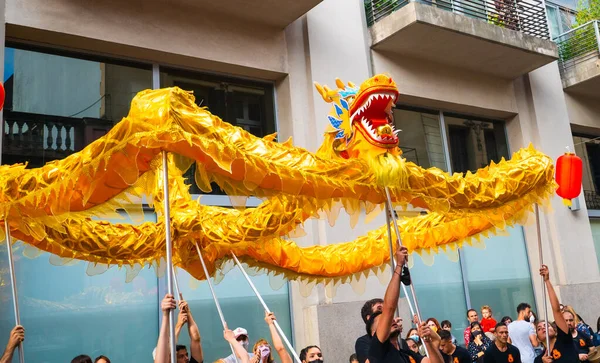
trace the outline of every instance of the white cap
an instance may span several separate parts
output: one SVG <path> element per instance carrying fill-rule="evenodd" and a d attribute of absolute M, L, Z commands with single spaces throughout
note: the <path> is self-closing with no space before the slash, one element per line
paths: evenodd
<path fill-rule="evenodd" d="M 234 330 L 233 331 L 234 335 L 236 339 L 240 336 L 243 335 L 248 336 L 247 330 L 246 330 L 243 328 L 239 327 Z"/>

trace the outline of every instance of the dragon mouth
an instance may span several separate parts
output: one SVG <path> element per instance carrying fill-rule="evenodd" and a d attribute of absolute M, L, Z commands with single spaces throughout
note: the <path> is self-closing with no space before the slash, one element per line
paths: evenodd
<path fill-rule="evenodd" d="M 396 146 L 399 141 L 397 134 L 401 130 L 396 130 L 392 120 L 392 114 L 391 109 L 395 103 L 398 94 L 394 92 L 378 92 L 376 93 L 371 93 L 351 116 L 351 122 L 357 121 L 357 125 L 360 125 L 359 129 L 368 141 L 378 146 L 382 146 L 388 148 Z"/>

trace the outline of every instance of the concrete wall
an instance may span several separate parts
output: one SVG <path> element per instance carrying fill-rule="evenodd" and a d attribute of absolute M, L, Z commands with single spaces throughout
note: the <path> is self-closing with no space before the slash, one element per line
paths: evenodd
<path fill-rule="evenodd" d="M 540 211 L 540 216 L 544 254 L 544 263 L 550 267 L 552 281 L 556 286 L 562 303 L 575 306 L 579 314 L 587 321 L 595 321 L 598 312 L 597 307 L 588 302 L 600 299 L 600 277 L 591 230 L 585 203 L 581 203 L 581 209 L 574 212 L 565 207 L 559 197 L 553 197 L 552 202 L 552 211 Z M 552 63 L 535 71 L 515 82 L 515 90 L 519 111 L 519 115 L 508 122 L 507 127 L 512 150 L 532 144 L 555 160 L 565 151 L 565 146 L 573 147 L 568 113 L 559 73 L 556 63 Z M 531 218 L 531 223 L 525 227 L 528 253 L 532 276 L 539 276 L 540 261 L 538 254 L 535 220 Z M 533 278 L 539 312 L 542 299 L 540 278 Z"/>
<path fill-rule="evenodd" d="M 517 110 L 512 82 L 507 80 L 421 60 L 402 57 L 392 54 L 383 53 L 372 51 L 374 73 L 387 73 L 391 75 L 398 85 L 400 92 L 400 102 L 415 105 L 483 116 L 504 118 L 515 114 Z"/>
<path fill-rule="evenodd" d="M 176 3 L 169 3 L 158 8 L 156 3 L 139 3 L 110 0 L 98 2 L 91 1 L 6 0 L 7 36 L 96 52 L 112 54 L 145 60 L 228 73 L 274 79 L 281 77 L 286 72 L 287 62 L 284 32 L 276 28 L 241 21 L 218 14 L 210 14 L 196 8 L 187 8 Z"/>
<path fill-rule="evenodd" d="M 600 128 L 600 100 L 582 95 L 570 95 L 569 93 L 565 93 L 565 97 L 569 118 L 572 125 L 576 125 L 574 131 L 586 132 L 586 128 L 590 128 L 597 133 Z"/>
<path fill-rule="evenodd" d="M 313 81 L 335 87 L 335 78 L 359 83 L 370 76 L 368 61 L 369 55 L 364 40 L 364 29 L 355 25 L 363 22 L 362 1 L 330 0 L 319 4 L 304 17 L 287 27 L 285 35 L 287 44 L 289 75 L 277 83 L 279 130 L 283 140 L 293 134 L 295 143 L 312 151 L 316 150 L 323 140 L 323 133 L 328 123 L 326 116 L 332 106 L 324 101 L 314 88 Z M 342 285 L 336 288 L 332 286 L 311 288 L 297 283 L 291 285 L 296 347 L 298 351 L 308 345 L 316 344 L 321 346 L 327 361 L 345 361 L 353 351 L 354 339 L 365 329 L 359 314 L 364 300 L 383 295 L 383 287 L 375 276 L 364 283 L 366 292 L 359 294 L 361 286 Z M 343 210 L 333 228 L 324 220 L 309 221 L 305 226 L 306 236 L 297 242 L 302 245 L 326 244 L 352 240 L 383 223 L 381 218 L 365 226 L 363 216 L 355 228 L 351 228 L 348 215 Z"/>

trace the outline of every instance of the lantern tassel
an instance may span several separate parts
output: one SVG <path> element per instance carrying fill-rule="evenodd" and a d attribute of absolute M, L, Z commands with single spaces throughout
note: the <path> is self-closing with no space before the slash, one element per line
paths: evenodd
<path fill-rule="evenodd" d="M 568 207 L 571 207 L 572 205 L 572 201 L 571 199 L 563 198 L 563 204 Z"/>

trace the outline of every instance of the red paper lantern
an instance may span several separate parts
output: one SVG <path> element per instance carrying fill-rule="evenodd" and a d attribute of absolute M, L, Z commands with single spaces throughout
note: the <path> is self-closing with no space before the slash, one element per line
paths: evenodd
<path fill-rule="evenodd" d="M 2 83 L 0 83 L 0 110 L 2 110 L 4 104 L 5 98 L 5 90 Z"/>
<path fill-rule="evenodd" d="M 582 184 L 582 159 L 570 152 L 567 152 L 557 159 L 556 168 L 556 174 L 555 178 L 558 185 L 557 194 L 562 197 L 565 205 L 570 206 L 571 204 L 571 200 L 579 196 Z"/>

